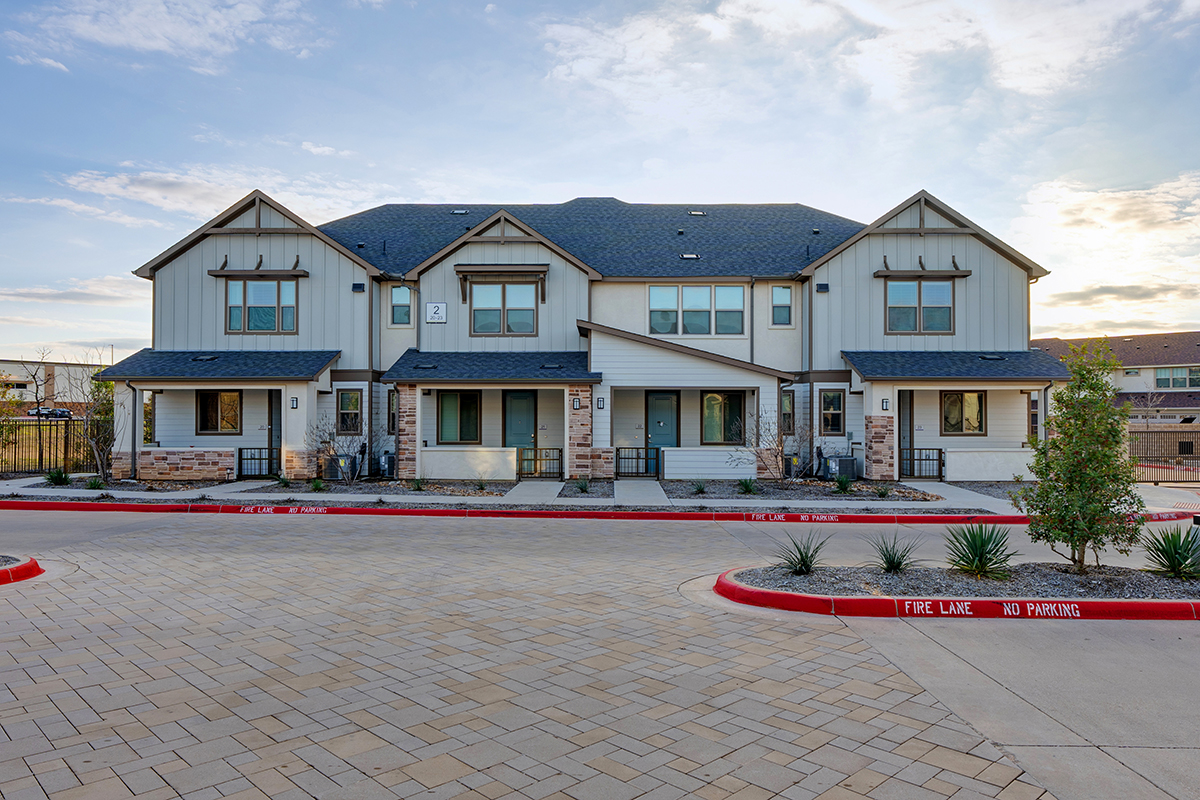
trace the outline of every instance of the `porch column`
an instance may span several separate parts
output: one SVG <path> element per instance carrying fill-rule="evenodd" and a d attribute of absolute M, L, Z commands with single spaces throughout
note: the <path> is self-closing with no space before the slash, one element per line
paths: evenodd
<path fill-rule="evenodd" d="M 567 386 L 567 412 L 568 416 L 567 435 L 567 450 L 564 454 L 567 478 L 592 477 L 592 386 L 587 384 Z M 579 409 L 573 408 L 577 399 L 579 403 Z"/>
<path fill-rule="evenodd" d="M 864 463 L 864 477 L 869 480 L 895 480 L 895 418 L 891 415 L 866 415 L 865 420 Z"/>
<path fill-rule="evenodd" d="M 412 384 L 397 384 L 395 387 L 397 395 L 396 448 L 396 479 L 414 479 L 418 474 L 419 425 L 418 405 L 420 401 L 420 395 L 417 386 Z"/>

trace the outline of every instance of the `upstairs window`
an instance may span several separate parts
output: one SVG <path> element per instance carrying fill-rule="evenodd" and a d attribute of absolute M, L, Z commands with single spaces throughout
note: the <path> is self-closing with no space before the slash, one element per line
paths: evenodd
<path fill-rule="evenodd" d="M 649 286 L 649 331 L 655 335 L 673 335 L 680 334 L 690 336 L 717 335 L 741 335 L 744 331 L 745 288 L 741 286 L 684 285 L 680 286 Z"/>
<path fill-rule="evenodd" d="M 1200 368 L 1176 367 L 1172 368 L 1156 368 L 1155 388 L 1179 388 L 1200 387 Z"/>
<path fill-rule="evenodd" d="M 886 329 L 888 333 L 930 333 L 934 334 L 953 333 L 953 305 L 954 287 L 951 281 L 923 280 L 888 280 L 886 284 Z"/>
<path fill-rule="evenodd" d="M 792 326 L 792 287 L 785 285 L 771 286 L 771 326 Z"/>
<path fill-rule="evenodd" d="M 411 289 L 406 286 L 392 286 L 391 291 L 391 321 L 393 325 L 411 325 Z"/>
<path fill-rule="evenodd" d="M 228 280 L 226 288 L 227 300 L 227 333 L 248 333 L 253 334 L 296 333 L 297 283 L 293 280 L 280 281 L 276 280 Z"/>
<path fill-rule="evenodd" d="M 471 331 L 473 335 L 497 336 L 502 335 L 533 336 L 536 332 L 537 283 L 471 283 Z"/>

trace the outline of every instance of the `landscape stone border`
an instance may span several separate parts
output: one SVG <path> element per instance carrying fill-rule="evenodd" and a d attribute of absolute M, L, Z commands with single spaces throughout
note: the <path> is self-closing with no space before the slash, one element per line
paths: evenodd
<path fill-rule="evenodd" d="M 12 583 L 39 576 L 46 572 L 33 557 L 27 557 L 17 563 L 0 569 L 0 585 Z"/>
<path fill-rule="evenodd" d="M 713 588 L 715 593 L 736 603 L 767 608 L 835 616 L 901 618 L 966 618 L 1124 620 L 1200 620 L 1200 601 L 1172 600 L 1135 600 L 1040 598 L 982 598 L 859 596 L 829 596 L 798 593 L 755 587 L 738 581 L 734 574 L 753 567 L 739 567 L 724 572 L 717 579 Z"/>

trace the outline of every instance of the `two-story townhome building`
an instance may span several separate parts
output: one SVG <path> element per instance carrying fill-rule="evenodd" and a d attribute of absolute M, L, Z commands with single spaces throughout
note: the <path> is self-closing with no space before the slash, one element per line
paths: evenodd
<path fill-rule="evenodd" d="M 154 283 L 153 345 L 101 374 L 118 385 L 117 473 L 144 477 L 213 477 L 281 472 L 295 478 L 315 475 L 321 434 L 335 451 L 365 449 L 373 467 L 401 478 L 635 477 L 690 478 L 749 477 L 770 469 L 782 448 L 805 469 L 818 453 L 855 454 L 866 477 L 1007 478 L 1026 469 L 1031 411 L 1067 373 L 1057 358 L 1029 349 L 1029 283 L 1048 273 L 923 191 L 868 226 L 801 205 L 650 205 L 587 197 L 556 205 L 385 205 L 316 227 L 256 191 L 135 272 Z M 140 437 L 144 394 L 153 394 L 153 442 Z"/>

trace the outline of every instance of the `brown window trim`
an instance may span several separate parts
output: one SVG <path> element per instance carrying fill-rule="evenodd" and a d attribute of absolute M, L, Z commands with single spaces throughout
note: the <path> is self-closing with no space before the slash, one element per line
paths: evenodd
<path fill-rule="evenodd" d="M 677 337 L 681 339 L 728 338 L 747 338 L 747 298 L 749 294 L 746 284 L 725 282 L 699 283 L 663 283 L 647 284 L 646 293 L 647 330 L 649 336 L 660 337 Z M 683 287 L 705 287 L 709 288 L 709 332 L 702 334 L 684 333 Z M 650 307 L 649 292 L 651 288 L 674 288 L 676 292 L 676 305 L 674 310 L 676 314 L 676 333 L 658 333 L 650 332 L 650 314 L 655 311 L 667 311 L 671 309 Z M 743 299 L 741 309 L 717 309 L 716 304 L 716 288 L 737 288 L 742 291 Z M 718 311 L 736 311 L 741 314 L 741 333 L 716 333 Z"/>
<path fill-rule="evenodd" d="M 817 407 L 816 412 L 819 418 L 820 436 L 837 436 L 842 437 L 846 436 L 847 424 L 846 389 L 818 389 L 817 394 Z M 841 430 L 835 432 L 825 428 L 823 395 L 834 393 L 841 395 L 840 411 L 830 413 L 841 413 Z"/>
<path fill-rule="evenodd" d="M 503 337 L 514 338 L 536 338 L 539 334 L 539 304 L 536 299 L 536 292 L 539 285 L 537 281 L 519 280 L 509 280 L 499 281 L 478 280 L 469 282 L 468 323 L 470 337 L 487 338 Z M 507 320 L 507 289 L 508 285 L 530 285 L 535 288 L 534 323 L 534 329 L 532 333 L 509 333 L 504 330 Z M 474 330 L 474 288 L 478 285 L 500 285 L 502 290 L 500 311 L 501 315 L 500 321 L 501 331 L 496 333 L 479 333 Z"/>
<path fill-rule="evenodd" d="M 481 445 L 482 438 L 483 407 L 481 390 L 439 390 L 435 393 L 436 413 L 436 429 L 437 445 L 442 446 Z M 446 441 L 441 438 L 442 427 L 441 423 L 442 409 L 440 399 L 443 394 L 455 394 L 459 395 L 470 394 L 476 395 L 478 399 L 477 408 L 479 417 L 477 427 L 479 438 L 472 440 L 462 440 Z M 461 431 L 461 420 L 459 427 Z"/>
<path fill-rule="evenodd" d="M 942 278 L 932 276 L 927 278 L 884 279 L 884 334 L 891 336 L 947 336 L 956 334 L 957 282 L 950 277 Z M 893 331 L 888 328 L 888 307 L 887 287 L 892 282 L 899 283 L 916 283 L 918 287 L 918 294 L 916 312 L 917 331 Z M 951 330 L 947 331 L 922 331 L 923 313 L 923 282 L 941 282 L 949 281 L 952 289 L 950 311 Z"/>
<path fill-rule="evenodd" d="M 197 390 L 195 394 L 196 398 L 196 414 L 195 435 L 200 436 L 241 436 L 244 428 L 243 422 L 244 416 L 243 390 L 217 390 Z M 236 431 L 204 431 L 200 429 L 200 396 L 206 394 L 213 394 L 218 395 L 218 427 L 220 414 L 219 395 L 225 393 L 236 393 L 238 397 L 238 427 Z"/>
<path fill-rule="evenodd" d="M 249 335 L 288 336 L 299 334 L 300 312 L 299 281 L 295 279 L 281 278 L 268 275 L 260 276 L 242 276 L 226 278 L 223 293 L 223 302 L 224 312 L 223 327 L 225 335 Z M 294 283 L 296 287 L 296 296 L 294 326 L 295 330 L 289 331 L 276 330 L 270 331 L 250 331 L 245 329 L 248 323 L 248 293 L 243 285 L 242 306 L 242 330 L 230 330 L 229 325 L 229 293 L 228 282 L 234 280 L 244 283 L 255 281 L 259 282 L 270 281 L 280 284 L 287 282 Z M 277 328 L 282 322 L 282 315 L 281 292 L 277 286 L 276 297 L 276 320 Z"/>
<path fill-rule="evenodd" d="M 398 395 L 396 389 L 387 389 L 385 412 L 387 418 L 386 421 L 386 431 L 389 436 L 393 436 L 397 433 L 398 399 Z"/>
<path fill-rule="evenodd" d="M 388 301 L 387 306 L 386 327 L 390 328 L 409 329 L 414 327 L 415 323 L 414 312 L 415 310 L 413 301 L 415 292 L 412 287 L 397 282 L 397 284 L 389 284 L 386 296 Z M 396 288 L 407 288 L 409 291 L 409 301 L 407 305 L 409 309 L 409 323 L 397 323 L 393 321 L 396 307 L 402 307 L 406 304 L 392 302 L 392 291 Z"/>
<path fill-rule="evenodd" d="M 699 421 L 700 425 L 700 446 L 744 446 L 746 439 L 746 421 L 748 416 L 746 398 L 747 392 L 743 390 L 702 389 L 700 393 Z M 704 441 L 704 397 L 708 394 L 716 394 L 724 396 L 738 395 L 742 396 L 742 417 L 741 436 L 740 440 L 730 441 L 708 442 Z M 682 441 L 682 431 L 680 435 Z"/>
<path fill-rule="evenodd" d="M 364 393 L 362 389 L 337 389 L 335 392 L 335 425 L 336 435 L 341 436 L 361 436 L 363 432 L 363 395 Z M 340 399 L 343 394 L 349 394 L 351 393 L 359 395 L 358 411 L 356 412 L 358 416 L 358 423 L 356 429 L 343 431 L 341 428 L 340 417 L 342 413 L 352 413 L 342 411 Z"/>
<path fill-rule="evenodd" d="M 795 302 L 797 292 L 796 291 L 793 284 L 773 283 L 768 285 L 768 305 L 770 314 L 768 327 L 776 329 L 795 329 L 797 324 Z M 783 306 L 774 303 L 773 293 L 775 287 L 788 288 L 789 290 L 790 301 L 786 306 L 789 310 L 789 322 L 785 324 L 776 324 L 774 321 L 774 308 Z"/>
<path fill-rule="evenodd" d="M 796 415 L 795 398 L 795 390 L 781 390 L 779 409 L 779 432 L 781 436 L 795 436 L 795 419 Z M 790 424 L 785 424 L 784 419 L 785 415 L 783 397 L 789 397 L 791 403 Z"/>
<path fill-rule="evenodd" d="M 939 394 L 939 405 L 938 409 L 939 419 L 939 435 L 953 437 L 965 436 L 972 437 L 986 437 L 988 428 L 987 412 L 988 408 L 987 391 L 963 390 L 941 390 Z M 945 427 L 944 403 L 946 395 L 956 395 L 974 394 L 982 395 L 982 402 L 981 406 L 982 412 L 982 430 L 978 432 L 946 432 Z"/>

